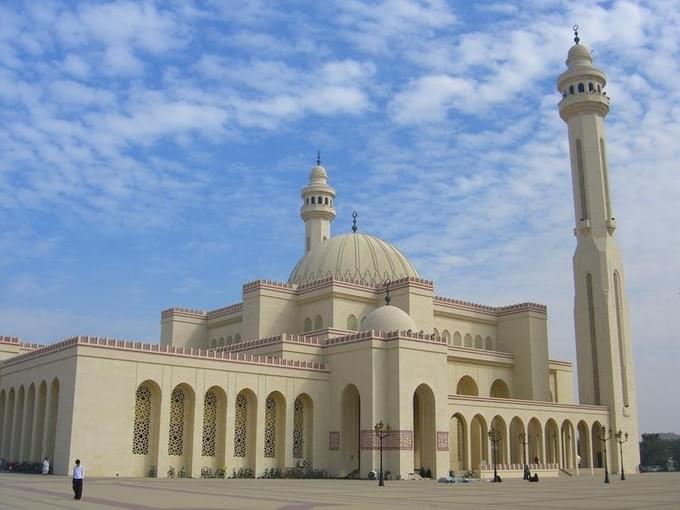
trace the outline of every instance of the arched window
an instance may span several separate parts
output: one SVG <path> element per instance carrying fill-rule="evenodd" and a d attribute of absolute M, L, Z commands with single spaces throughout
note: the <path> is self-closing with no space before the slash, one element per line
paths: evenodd
<path fill-rule="evenodd" d="M 585 87 L 583 83 L 579 83 L 578 86 L 578 92 L 580 93 L 584 93 L 585 91 Z"/>
<path fill-rule="evenodd" d="M 575 93 L 574 88 L 573 84 L 572 86 L 571 84 L 569 87 L 569 94 L 572 95 Z"/>
<path fill-rule="evenodd" d="M 457 346 L 461 346 L 462 344 L 462 338 L 460 333 L 456 331 L 453 336 L 453 345 Z"/>
<path fill-rule="evenodd" d="M 318 199 L 318 204 L 321 205 L 323 204 L 323 201 L 321 196 L 319 196 Z"/>
<path fill-rule="evenodd" d="M 600 86 L 598 83 L 597 88 L 598 93 L 601 93 L 601 84 Z"/>
<path fill-rule="evenodd" d="M 464 341 L 464 346 L 467 347 L 473 347 L 473 343 L 472 336 L 468 333 L 469 334 L 465 334 Z"/>
<path fill-rule="evenodd" d="M 496 379 L 493 383 L 490 390 L 490 396 L 496 398 L 509 398 L 510 394 L 509 389 L 507 385 L 504 381 L 500 379 Z"/>
<path fill-rule="evenodd" d="M 234 338 L 234 342 L 237 343 L 241 341 L 241 337 L 240 334 L 236 334 Z"/>
<path fill-rule="evenodd" d="M 135 408 L 135 414 L 133 434 L 133 440 L 132 453 L 140 455 L 148 455 L 149 451 L 149 441 L 151 414 L 151 391 L 147 385 L 140 385 L 136 391 Z"/>
<path fill-rule="evenodd" d="M 594 92 L 594 86 L 592 82 L 589 82 L 588 84 L 588 88 L 589 92 Z"/>
<path fill-rule="evenodd" d="M 248 410 L 248 399 L 243 393 L 239 393 L 236 399 L 235 410 L 234 444 L 234 457 L 246 457 L 247 449 L 247 432 Z"/>
<path fill-rule="evenodd" d="M 219 342 L 219 346 L 223 346 L 225 345 L 225 341 L 224 337 L 220 337 Z"/>
<path fill-rule="evenodd" d="M 183 445 L 185 398 L 184 391 L 178 387 L 173 390 L 171 397 L 171 401 L 168 444 L 168 455 L 175 456 L 179 456 L 183 455 Z"/>
<path fill-rule="evenodd" d="M 325 197 L 325 205 L 329 205 L 329 201 L 328 197 Z"/>
<path fill-rule="evenodd" d="M 305 203 L 307 205 L 309 205 L 309 199 L 307 196 Z"/>
<path fill-rule="evenodd" d="M 312 323 L 311 318 L 305 318 L 303 331 L 306 332 L 308 332 L 312 330 Z"/>
<path fill-rule="evenodd" d="M 478 387 L 476 383 L 472 377 L 465 375 L 458 381 L 456 393 L 460 395 L 479 396 Z"/>
<path fill-rule="evenodd" d="M 451 345 L 451 336 L 449 331 L 448 330 L 444 330 L 442 334 L 442 338 L 446 343 L 447 345 Z"/>
<path fill-rule="evenodd" d="M 483 343 L 482 338 L 480 335 L 476 335 L 475 338 L 475 348 L 482 349 L 483 347 Z"/>
<path fill-rule="evenodd" d="M 304 446 L 304 402 L 299 396 L 294 403 L 294 420 L 293 443 L 293 458 L 298 459 L 303 458 Z"/>
<path fill-rule="evenodd" d="M 319 330 L 322 329 L 323 325 L 323 321 L 321 315 L 317 315 L 315 318 L 314 327 L 315 330 Z"/>
<path fill-rule="evenodd" d="M 352 314 L 350 314 L 347 319 L 347 329 L 353 331 L 357 331 L 358 329 L 358 321 L 356 316 Z"/>
<path fill-rule="evenodd" d="M 228 336 L 226 341 L 227 343 L 227 345 L 231 345 L 233 343 L 233 339 L 231 335 L 229 336 Z"/>
<path fill-rule="evenodd" d="M 311 199 L 311 204 L 314 205 L 315 203 L 315 197 L 312 196 Z"/>
<path fill-rule="evenodd" d="M 217 341 L 216 339 L 212 339 L 211 343 L 211 347 L 214 348 L 217 346 Z"/>
<path fill-rule="evenodd" d="M 492 341 L 491 337 L 486 337 L 485 342 L 485 349 L 489 350 L 493 350 L 493 339 Z"/>
<path fill-rule="evenodd" d="M 202 441 L 202 455 L 206 457 L 214 457 L 215 455 L 217 420 L 217 397 L 213 391 L 209 391 L 205 393 L 204 404 L 203 434 Z"/>
<path fill-rule="evenodd" d="M 265 424 L 264 447 L 264 458 L 273 458 L 276 456 L 277 410 L 277 404 L 276 400 L 273 396 L 269 396 L 266 400 L 265 405 Z"/>

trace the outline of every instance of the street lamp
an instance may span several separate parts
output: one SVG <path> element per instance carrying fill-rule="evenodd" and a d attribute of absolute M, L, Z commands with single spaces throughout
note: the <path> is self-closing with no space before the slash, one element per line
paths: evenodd
<path fill-rule="evenodd" d="M 607 450 L 606 446 L 607 442 L 612 437 L 611 428 L 608 433 L 606 427 L 602 425 L 598 436 L 599 440 L 603 443 L 604 447 L 604 460 L 605 478 L 604 483 L 610 483 L 608 470 L 607 457 Z"/>
<path fill-rule="evenodd" d="M 619 445 L 620 452 L 621 470 L 621 475 L 620 480 L 624 481 L 625 479 L 623 461 L 622 444 L 628 441 L 628 433 L 626 432 L 625 434 L 620 430 L 616 433 L 615 438 L 616 441 Z"/>
<path fill-rule="evenodd" d="M 501 433 L 495 429 L 491 429 L 488 433 L 488 436 L 492 443 L 492 449 L 493 447 L 492 454 L 493 459 L 494 473 L 493 482 L 498 482 L 499 478 L 497 473 L 496 454 L 496 446 L 501 437 Z"/>
<path fill-rule="evenodd" d="M 530 438 L 525 432 L 521 432 L 519 436 L 519 441 L 523 448 L 524 472 L 523 479 L 528 479 L 529 475 L 527 461 L 527 447 L 530 442 Z"/>
<path fill-rule="evenodd" d="M 384 486 L 383 465 L 383 440 L 388 437 L 391 432 L 391 427 L 389 424 L 385 426 L 382 420 L 374 426 L 374 430 L 376 435 L 379 439 L 380 449 L 380 466 L 379 481 L 378 486 Z"/>

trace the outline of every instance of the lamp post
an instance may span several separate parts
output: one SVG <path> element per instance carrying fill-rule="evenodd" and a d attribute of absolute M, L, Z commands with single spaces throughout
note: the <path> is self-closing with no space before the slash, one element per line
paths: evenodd
<path fill-rule="evenodd" d="M 380 448 L 380 464 L 379 481 L 378 486 L 384 486 L 383 465 L 383 442 L 384 438 L 388 437 L 391 432 L 391 425 L 384 425 L 382 420 L 374 426 L 375 433 L 379 440 Z"/>
<path fill-rule="evenodd" d="M 608 433 L 605 426 L 601 426 L 598 438 L 603 443 L 604 449 L 604 460 L 605 478 L 604 483 L 610 483 L 608 470 L 607 457 L 607 450 L 606 446 L 607 442 L 612 437 L 611 428 Z"/>
<path fill-rule="evenodd" d="M 501 434 L 500 432 L 494 429 L 492 429 L 488 432 L 488 436 L 492 443 L 492 456 L 493 460 L 494 472 L 493 482 L 498 482 L 497 466 L 496 461 L 496 446 L 498 441 L 500 440 Z"/>
<path fill-rule="evenodd" d="M 524 472 L 523 478 L 528 480 L 527 450 L 527 447 L 530 442 L 530 438 L 525 432 L 521 432 L 519 436 L 519 441 L 523 448 Z"/>
<path fill-rule="evenodd" d="M 625 479 L 622 448 L 622 444 L 628 441 L 628 432 L 624 433 L 620 430 L 616 433 L 615 438 L 616 441 L 619 445 L 620 455 L 621 469 L 621 473 L 620 480 L 624 481 Z"/>

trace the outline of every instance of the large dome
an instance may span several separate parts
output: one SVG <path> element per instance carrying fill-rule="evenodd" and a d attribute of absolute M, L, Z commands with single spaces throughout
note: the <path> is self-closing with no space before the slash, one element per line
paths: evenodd
<path fill-rule="evenodd" d="M 317 246 L 305 255 L 294 268 L 288 280 L 292 284 L 300 284 L 332 276 L 357 280 L 378 284 L 387 279 L 395 280 L 406 277 L 418 277 L 416 270 L 406 257 L 394 246 L 376 237 L 359 233 L 350 233 L 333 237 Z"/>

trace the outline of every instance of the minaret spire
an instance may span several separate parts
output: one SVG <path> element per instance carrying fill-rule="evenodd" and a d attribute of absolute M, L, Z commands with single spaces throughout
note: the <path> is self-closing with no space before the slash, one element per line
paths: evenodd
<path fill-rule="evenodd" d="M 301 216 L 305 224 L 305 253 L 330 238 L 330 226 L 336 215 L 335 206 L 335 191 L 329 184 L 326 170 L 321 164 L 321 152 L 317 150 L 316 165 L 311 169 L 308 185 L 303 188 L 301 194 L 303 202 L 301 209 Z"/>
<path fill-rule="evenodd" d="M 631 337 L 624 285 L 623 264 L 614 235 L 616 227 L 609 189 L 609 174 L 606 147 L 605 119 L 609 111 L 609 98 L 605 92 L 606 76 L 602 71 L 593 66 L 591 52 L 578 38 L 578 27 L 574 26 L 575 37 L 566 62 L 568 68 L 558 79 L 557 87 L 562 95 L 559 107 L 560 116 L 568 126 L 569 146 L 573 186 L 576 247 L 573 259 L 575 290 L 574 311 L 580 404 L 606 405 L 609 409 L 609 427 L 616 431 L 621 430 L 637 438 L 638 424 Z M 639 449 L 633 444 L 624 447 L 624 465 L 639 465 Z M 619 464 L 619 457 L 612 454 L 611 463 L 616 471 Z"/>

